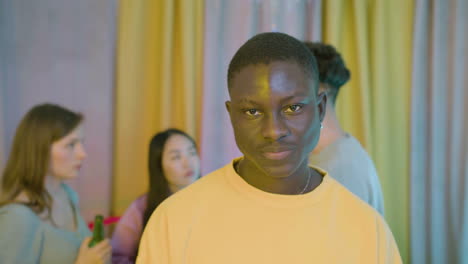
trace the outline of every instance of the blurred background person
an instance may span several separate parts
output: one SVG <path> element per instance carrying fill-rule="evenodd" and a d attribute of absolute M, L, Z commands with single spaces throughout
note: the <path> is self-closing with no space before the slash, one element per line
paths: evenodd
<path fill-rule="evenodd" d="M 0 263 L 97 263 L 110 263 L 111 249 L 108 240 L 103 240 L 92 248 L 88 247 L 91 233 L 80 214 L 77 194 L 64 181 L 76 178 L 86 156 L 83 144 L 83 131 L 82 124 L 83 116 L 57 105 L 49 104 L 42 104 L 34 107 L 24 116 L 16 131 L 9 158 L 3 172 L 0 202 Z"/>
<path fill-rule="evenodd" d="M 380 214 L 384 215 L 384 204 L 381 185 L 373 162 L 358 140 L 348 133 L 343 130 L 337 117 L 335 109 L 336 100 L 341 87 L 347 83 L 350 78 L 350 72 L 346 66 L 344 61 L 339 52 L 331 45 L 318 42 L 305 42 L 306 45 L 316 58 L 319 70 L 319 92 L 325 92 L 328 98 L 326 109 L 325 117 L 322 123 L 323 126 L 318 144 L 312 152 L 310 156 L 310 164 L 318 166 L 328 171 L 330 175 L 342 184 L 353 193 L 376 209 Z"/>
<path fill-rule="evenodd" d="M 191 184 L 200 177 L 200 161 L 194 139 L 184 132 L 176 129 L 168 129 L 153 136 L 149 145 L 149 155 L 148 159 L 149 177 L 149 191 L 135 200 L 126 211 L 118 223 L 112 237 L 111 242 L 113 249 L 112 262 L 116 264 L 131 263 L 135 263 L 139 242 L 144 229 L 152 213 L 161 202 L 174 193 Z"/>

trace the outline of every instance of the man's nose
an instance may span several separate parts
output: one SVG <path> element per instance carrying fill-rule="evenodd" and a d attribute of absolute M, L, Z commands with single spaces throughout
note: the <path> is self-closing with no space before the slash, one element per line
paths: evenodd
<path fill-rule="evenodd" d="M 290 132 L 283 117 L 282 118 L 281 114 L 272 113 L 270 114 L 265 116 L 263 120 L 262 129 L 262 134 L 264 138 L 269 140 L 270 141 L 277 141 L 286 136 L 289 135 Z"/>

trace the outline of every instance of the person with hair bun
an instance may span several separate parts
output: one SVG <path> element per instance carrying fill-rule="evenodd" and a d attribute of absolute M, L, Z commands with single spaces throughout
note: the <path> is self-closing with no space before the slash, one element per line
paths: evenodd
<path fill-rule="evenodd" d="M 356 195 L 375 209 L 382 215 L 384 215 L 384 201 L 380 181 L 374 164 L 368 154 L 356 138 L 344 131 L 339 122 L 335 108 L 337 97 L 342 86 L 346 84 L 350 78 L 350 72 L 346 66 L 341 54 L 331 45 L 318 42 L 305 42 L 305 44 L 317 59 L 319 74 L 319 91 L 325 93 L 328 99 L 325 116 L 323 122 L 323 128 L 317 145 L 312 152 L 309 159 L 310 164 L 318 166 L 326 170 L 335 179 Z"/>

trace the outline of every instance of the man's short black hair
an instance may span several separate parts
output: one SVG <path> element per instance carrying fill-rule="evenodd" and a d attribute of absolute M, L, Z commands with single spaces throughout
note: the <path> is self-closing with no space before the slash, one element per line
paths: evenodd
<path fill-rule="evenodd" d="M 327 85 L 327 94 L 328 98 L 334 105 L 340 88 L 342 86 L 350 79 L 350 71 L 346 67 L 345 63 L 339 52 L 331 45 L 326 44 L 318 42 L 305 42 L 305 44 L 313 54 L 317 60 L 319 75 L 320 82 Z"/>
<path fill-rule="evenodd" d="M 297 63 L 302 68 L 306 74 L 310 76 L 316 85 L 313 87 L 318 91 L 318 84 L 319 80 L 317 62 L 313 55 L 304 44 L 304 43 L 284 33 L 273 32 L 261 33 L 253 37 L 243 44 L 235 54 L 231 60 L 229 66 L 227 79 L 229 88 L 233 77 L 248 65 L 269 64 L 276 61 L 288 61 Z"/>

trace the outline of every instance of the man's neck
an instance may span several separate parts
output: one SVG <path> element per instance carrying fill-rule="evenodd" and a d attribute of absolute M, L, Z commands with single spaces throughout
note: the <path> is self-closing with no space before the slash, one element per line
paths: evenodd
<path fill-rule="evenodd" d="M 276 194 L 293 195 L 306 193 L 316 188 L 322 182 L 322 175 L 316 171 L 308 167 L 307 160 L 292 174 L 285 177 L 273 177 L 264 171 L 261 170 L 254 165 L 249 161 L 244 159 L 240 161 L 235 165 L 235 169 L 240 176 L 248 183 L 254 187 L 263 191 Z"/>
<path fill-rule="evenodd" d="M 325 117 L 322 123 L 323 127 L 320 137 L 319 141 L 316 146 L 312 152 L 313 155 L 318 153 L 328 146 L 346 135 L 345 131 L 342 128 L 340 124 L 336 115 L 336 112 L 333 106 L 329 104 L 326 108 L 326 112 Z"/>

